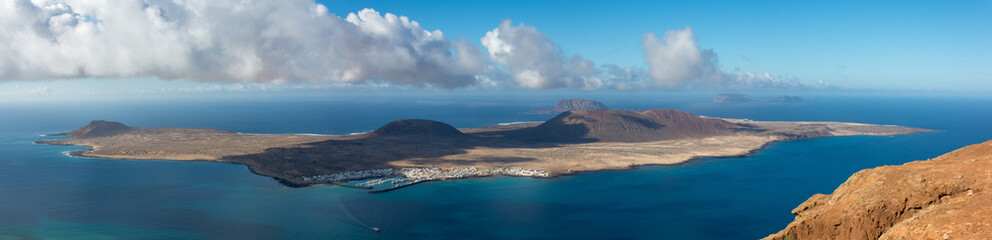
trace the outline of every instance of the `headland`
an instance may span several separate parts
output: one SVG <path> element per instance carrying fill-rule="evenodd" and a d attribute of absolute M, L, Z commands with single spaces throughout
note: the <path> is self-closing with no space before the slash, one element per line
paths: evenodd
<path fill-rule="evenodd" d="M 854 174 L 831 194 L 815 194 L 791 212 L 796 215 L 795 220 L 779 232 L 764 238 L 770 240 L 793 239 L 988 239 L 992 238 L 992 184 L 992 141 L 968 146 L 929 160 L 911 162 L 897 166 L 884 166 L 860 171 Z"/>

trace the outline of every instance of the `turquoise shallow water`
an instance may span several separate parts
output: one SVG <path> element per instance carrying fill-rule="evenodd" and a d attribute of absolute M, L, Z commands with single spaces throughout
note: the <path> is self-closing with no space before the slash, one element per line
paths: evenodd
<path fill-rule="evenodd" d="M 848 121 L 915 126 L 943 130 L 935 133 L 890 137 L 836 137 L 773 144 L 751 156 L 740 158 L 709 158 L 674 166 L 645 166 L 635 170 L 594 172 L 551 179 L 498 177 L 427 183 L 381 194 L 367 194 L 360 190 L 325 186 L 297 189 L 287 188 L 270 179 L 251 174 L 244 166 L 230 164 L 71 158 L 61 153 L 81 147 L 30 144 L 43 134 L 70 130 L 94 119 L 118 120 L 133 126 L 203 127 L 255 133 L 315 133 L 338 134 L 367 131 L 395 118 L 428 118 L 447 122 L 459 127 L 476 127 L 505 122 L 544 120 L 551 115 L 519 114 L 554 101 L 543 99 L 469 99 L 420 101 L 402 100 L 363 102 L 336 100 L 281 102 L 148 102 L 101 104 L 0 104 L 0 134 L 0 239 L 40 238 L 57 239 L 405 239 L 528 239 L 755 239 L 777 231 L 793 219 L 789 211 L 814 193 L 829 192 L 859 169 L 929 158 L 960 147 L 992 139 L 992 127 L 984 125 L 992 114 L 992 99 L 921 97 L 856 97 L 820 98 L 816 102 L 793 104 L 713 104 L 702 99 L 640 100 L 618 96 L 599 99 L 615 108 L 675 108 L 701 115 L 769 120 L 815 120 Z M 381 233 L 370 232 L 363 224 L 381 227 Z"/>

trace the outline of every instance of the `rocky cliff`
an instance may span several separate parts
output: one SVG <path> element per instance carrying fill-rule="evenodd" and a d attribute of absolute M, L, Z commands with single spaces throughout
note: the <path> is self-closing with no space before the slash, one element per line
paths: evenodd
<path fill-rule="evenodd" d="M 765 239 L 992 239 L 992 167 L 992 141 L 965 147 L 930 160 L 912 162 L 897 166 L 887 166 L 863 170 L 856 173 L 829 195 L 817 194 L 811 197 L 792 211 L 796 215 L 795 220 L 780 232 L 769 236 Z"/>

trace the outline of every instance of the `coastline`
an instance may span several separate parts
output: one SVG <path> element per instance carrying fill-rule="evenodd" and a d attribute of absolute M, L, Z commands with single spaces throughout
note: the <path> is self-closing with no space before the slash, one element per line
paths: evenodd
<path fill-rule="evenodd" d="M 804 139 L 781 139 L 768 141 L 755 148 L 741 154 L 725 155 L 705 155 L 693 156 L 680 161 L 668 163 L 658 163 L 638 164 L 630 165 L 626 167 L 608 168 L 603 168 L 590 170 L 557 171 L 553 172 L 549 171 L 547 176 L 521 176 L 496 174 L 440 179 L 421 180 L 384 189 L 372 190 L 372 187 L 355 186 L 345 184 L 346 182 L 359 181 L 380 178 L 382 177 L 372 177 L 339 181 L 315 182 L 298 181 L 294 178 L 288 179 L 282 177 L 262 173 L 258 171 L 251 165 L 243 163 L 213 160 L 177 160 L 165 158 L 135 158 L 112 156 L 106 156 L 95 154 L 86 154 L 95 149 L 97 146 L 65 144 L 52 144 L 41 141 L 35 141 L 36 144 L 42 144 L 68 146 L 83 146 L 89 148 L 85 150 L 73 150 L 68 153 L 74 157 L 89 158 L 135 160 L 147 160 L 170 161 L 225 163 L 245 166 L 251 173 L 259 176 L 268 177 L 282 185 L 289 188 L 304 188 L 316 185 L 328 185 L 349 188 L 370 190 L 367 193 L 382 193 L 400 189 L 417 184 L 428 182 L 435 182 L 476 178 L 481 178 L 497 176 L 518 177 L 526 177 L 538 179 L 552 179 L 585 173 L 613 171 L 627 171 L 636 170 L 642 167 L 655 166 L 676 166 L 704 160 L 708 158 L 745 158 L 767 148 L 774 143 L 802 140 Z"/>
<path fill-rule="evenodd" d="M 623 171 L 636 170 L 641 167 L 650 166 L 676 166 L 685 164 L 696 161 L 701 161 L 707 158 L 738 158 L 747 157 L 757 152 L 767 148 L 771 144 L 784 141 L 777 140 L 775 141 L 769 141 L 756 148 L 752 149 L 746 153 L 733 155 L 718 155 L 696 156 L 691 157 L 684 160 L 671 163 L 636 164 L 621 168 L 606 168 L 591 170 L 581 170 L 558 172 L 548 172 L 548 176 L 522 176 L 495 174 L 454 178 L 423 180 L 397 186 L 392 188 L 368 191 L 371 193 L 379 193 L 386 192 L 425 182 L 466 179 L 473 178 L 482 178 L 495 176 L 520 177 L 524 177 L 546 179 L 553 179 L 565 176 L 576 175 L 583 173 L 614 171 Z M 133 158 L 112 156 L 90 155 L 85 154 L 97 148 L 94 146 L 66 144 L 51 144 L 40 141 L 36 141 L 33 143 L 41 144 L 67 146 L 80 146 L 87 147 L 87 150 L 78 150 L 68 151 L 72 157 L 104 159 L 141 160 L 175 161 L 190 162 L 202 162 L 225 163 L 245 166 L 251 173 L 259 176 L 268 177 L 276 181 L 283 186 L 291 188 L 303 188 L 322 184 L 349 188 L 366 189 L 372 189 L 364 187 L 348 185 L 343 183 L 354 181 L 359 181 L 378 178 L 376 177 L 363 178 L 344 181 L 314 182 L 303 182 L 265 174 L 258 172 L 253 166 L 242 163 L 212 160 L 177 160 L 165 158 L 150 159 L 142 158 Z"/>
<path fill-rule="evenodd" d="M 746 158 L 762 150 L 765 150 L 769 146 L 776 143 L 802 140 L 806 139 L 799 139 L 795 140 L 779 140 L 767 142 L 758 148 L 752 150 L 744 154 L 734 155 L 704 156 L 695 156 L 680 162 L 672 163 L 643 164 L 639 165 L 632 165 L 627 168 L 612 168 L 593 170 L 588 170 L 565 172 L 554 173 L 547 176 L 525 176 L 503 175 L 496 174 L 480 176 L 471 176 L 458 178 L 442 179 L 421 180 L 384 189 L 372 190 L 367 191 L 367 193 L 383 193 L 404 188 L 421 183 L 471 179 L 476 178 L 483 178 L 499 176 L 510 177 L 524 177 L 536 179 L 553 179 L 585 173 L 620 171 L 632 171 L 637 170 L 643 167 L 658 166 L 676 166 L 688 164 L 693 162 L 702 161 L 708 158 L 724 159 L 725 158 Z M 367 189 L 374 189 L 371 187 L 363 187 L 343 184 L 341 183 L 333 182 L 324 184 L 350 188 Z M 293 186 L 304 186 L 319 185 L 320 183 L 307 184 L 303 185 L 291 183 L 286 187 L 299 188 Z M 360 181 L 376 178 L 366 178 L 364 179 L 357 179 L 351 181 Z M 285 180 L 273 177 L 283 183 Z"/>
<path fill-rule="evenodd" d="M 382 135 L 379 130 L 361 135 L 256 135 L 206 129 L 172 128 L 135 128 L 116 123 L 101 121 L 95 123 L 123 127 L 112 134 L 88 137 L 68 134 L 71 138 L 33 141 L 38 144 L 84 146 L 89 149 L 72 151 L 69 155 L 77 157 L 116 159 L 209 162 L 220 162 L 244 165 L 254 174 L 272 178 L 286 187 L 299 188 L 322 184 L 368 189 L 344 184 L 350 182 L 401 175 L 411 182 L 386 189 L 369 190 L 375 192 L 384 192 L 428 181 L 483 177 L 496 175 L 550 178 L 587 172 L 633 170 L 643 166 L 664 165 L 679 165 L 708 158 L 725 158 L 746 157 L 764 149 L 772 143 L 835 136 L 892 136 L 935 131 L 918 128 L 835 122 L 768 122 L 733 119 L 716 120 L 738 124 L 743 130 L 707 136 L 691 137 L 687 135 L 667 140 L 630 141 L 534 142 L 515 138 L 520 130 L 530 130 L 543 124 L 533 122 L 457 130 L 445 124 L 417 120 L 412 122 L 424 126 L 448 128 L 439 130 L 451 132 L 452 136 L 402 135 L 413 128 L 395 128 L 401 135 Z M 100 130 L 98 125 L 81 128 Z"/>

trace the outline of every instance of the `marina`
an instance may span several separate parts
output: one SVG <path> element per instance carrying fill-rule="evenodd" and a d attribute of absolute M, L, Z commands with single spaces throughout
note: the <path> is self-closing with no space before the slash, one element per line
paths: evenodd
<path fill-rule="evenodd" d="M 474 167 L 466 168 L 453 168 L 446 170 L 439 168 L 421 168 L 379 169 L 356 171 L 350 171 L 332 174 L 303 177 L 303 180 L 312 183 L 332 183 L 344 187 L 364 189 L 371 189 L 369 193 L 377 193 L 389 191 L 409 186 L 418 183 L 431 181 L 477 177 L 483 177 L 496 175 L 528 177 L 550 177 L 549 172 L 540 170 L 517 168 L 506 168 L 482 169 Z"/>

